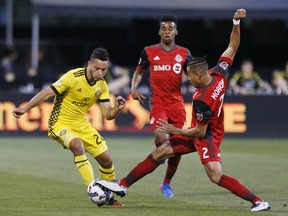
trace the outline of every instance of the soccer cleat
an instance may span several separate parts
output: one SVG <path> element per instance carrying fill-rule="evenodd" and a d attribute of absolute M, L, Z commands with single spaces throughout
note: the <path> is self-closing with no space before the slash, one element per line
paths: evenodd
<path fill-rule="evenodd" d="M 160 189 L 162 192 L 162 196 L 167 198 L 171 198 L 174 197 L 172 186 L 169 184 L 164 183 L 160 185 Z"/>
<path fill-rule="evenodd" d="M 99 185 L 109 191 L 113 192 L 117 195 L 122 197 L 126 195 L 127 188 L 126 190 L 126 188 L 119 185 L 118 184 L 117 182 L 109 182 L 104 180 L 98 179 L 95 181 L 97 185 Z"/>
<path fill-rule="evenodd" d="M 106 205 L 108 205 L 118 207 L 124 206 L 124 204 L 120 202 L 115 199 L 114 198 L 113 196 L 111 199 L 107 201 Z"/>
<path fill-rule="evenodd" d="M 254 203 L 251 208 L 251 211 L 255 212 L 258 211 L 267 211 L 271 209 L 271 206 L 267 203 L 269 202 L 262 201 L 258 201 Z"/>

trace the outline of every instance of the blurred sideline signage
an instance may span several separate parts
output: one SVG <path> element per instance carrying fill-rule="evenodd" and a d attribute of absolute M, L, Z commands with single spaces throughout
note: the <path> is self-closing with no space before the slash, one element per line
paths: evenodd
<path fill-rule="evenodd" d="M 226 96 L 224 106 L 225 117 L 224 121 L 226 137 L 250 137 L 284 138 L 288 138 L 285 125 L 285 119 L 288 119 L 288 112 L 285 110 L 288 106 L 288 102 L 287 97 L 283 96 Z M 21 94 L 0 94 L 0 134 L 5 136 L 26 135 L 30 136 L 35 135 L 47 135 L 47 123 L 53 105 L 53 101 L 44 102 L 38 107 L 33 108 L 31 111 L 25 114 L 19 119 L 15 119 L 12 115 L 12 111 L 15 107 L 24 105 L 30 100 L 33 95 Z M 94 104 L 87 115 L 87 118 L 96 129 L 104 135 L 115 136 L 123 135 L 128 136 L 152 136 L 149 123 L 149 106 L 147 98 L 143 106 L 139 102 L 132 99 L 131 95 L 125 96 L 127 103 L 122 113 L 114 120 L 108 121 L 103 118 L 99 104 Z M 184 95 L 185 105 L 187 113 L 187 126 L 190 127 L 192 106 L 191 99 L 191 95 Z M 114 104 L 115 96 L 111 94 L 111 102 Z"/>

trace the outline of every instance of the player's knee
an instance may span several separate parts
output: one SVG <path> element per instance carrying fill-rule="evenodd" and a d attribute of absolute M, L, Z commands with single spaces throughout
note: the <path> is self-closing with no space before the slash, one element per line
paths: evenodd
<path fill-rule="evenodd" d="M 72 140 L 71 141 L 69 145 L 69 148 L 73 153 L 76 157 L 77 156 L 85 154 L 84 144 L 83 143 L 81 139 L 77 138 L 76 138 Z"/>
<path fill-rule="evenodd" d="M 169 136 L 168 135 L 161 132 L 160 132 L 156 129 L 154 133 L 155 133 L 155 138 L 154 142 L 157 147 L 161 145 L 169 139 Z"/>
<path fill-rule="evenodd" d="M 100 165 L 104 168 L 111 168 L 113 165 L 113 161 L 111 157 L 106 157 L 105 160 L 102 160 Z"/>
<path fill-rule="evenodd" d="M 218 184 L 219 182 L 219 178 L 216 177 L 218 176 L 209 176 L 209 180 L 210 179 L 212 183 Z"/>
<path fill-rule="evenodd" d="M 216 184 L 218 184 L 220 180 L 220 179 L 223 174 L 221 166 L 221 163 L 217 161 L 211 161 L 213 162 L 209 162 L 203 166 L 205 166 L 205 169 L 208 176 L 211 181 L 212 182 Z"/>
<path fill-rule="evenodd" d="M 172 147 L 171 147 L 170 143 L 166 141 L 167 142 L 165 142 L 160 146 L 155 149 L 152 153 L 153 158 L 157 161 L 160 161 L 168 157 L 170 157 L 171 153 L 173 153 Z"/>
<path fill-rule="evenodd" d="M 216 171 L 211 171 L 213 172 L 208 173 L 208 176 L 212 183 L 218 184 L 222 175 L 222 174 Z"/>
<path fill-rule="evenodd" d="M 162 136 L 160 137 L 156 137 L 154 141 L 154 142 L 157 147 L 161 145 L 168 140 L 168 137 Z"/>

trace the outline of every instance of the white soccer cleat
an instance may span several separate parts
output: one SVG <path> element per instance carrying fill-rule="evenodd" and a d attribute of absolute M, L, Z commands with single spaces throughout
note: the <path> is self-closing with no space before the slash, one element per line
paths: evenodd
<path fill-rule="evenodd" d="M 268 202 L 263 201 L 260 201 L 256 202 L 256 203 L 252 205 L 251 210 L 252 212 L 263 211 L 267 211 L 271 209 L 271 207 L 268 203 Z"/>
<path fill-rule="evenodd" d="M 100 179 L 96 179 L 95 181 L 97 185 L 101 186 L 101 187 L 105 188 L 105 189 L 115 193 L 117 195 L 122 197 L 126 195 L 127 191 L 127 189 L 125 187 L 121 186 L 116 182 L 109 182 L 105 180 Z"/>

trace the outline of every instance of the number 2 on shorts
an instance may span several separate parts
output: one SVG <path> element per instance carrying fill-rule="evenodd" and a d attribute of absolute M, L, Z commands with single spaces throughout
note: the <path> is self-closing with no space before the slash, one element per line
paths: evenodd
<path fill-rule="evenodd" d="M 206 159 L 210 157 L 207 155 L 208 151 L 208 148 L 204 147 L 202 148 L 203 154 L 203 159 Z"/>

